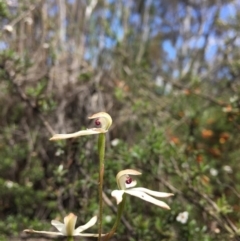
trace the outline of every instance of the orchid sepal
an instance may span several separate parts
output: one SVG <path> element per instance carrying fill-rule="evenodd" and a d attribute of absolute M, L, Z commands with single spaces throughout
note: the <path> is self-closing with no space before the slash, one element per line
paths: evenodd
<path fill-rule="evenodd" d="M 149 195 L 143 192 L 134 190 L 125 190 L 125 194 L 126 193 L 139 198 L 145 201 L 149 202 L 162 208 L 170 210 L 170 207 L 164 202 L 152 197 Z"/>
<path fill-rule="evenodd" d="M 115 198 L 117 203 L 117 205 L 122 202 L 123 196 L 123 195 L 125 192 L 125 190 L 115 190 L 111 192 L 111 196 Z"/>
<path fill-rule="evenodd" d="M 76 138 L 80 136 L 93 135 L 99 134 L 101 133 L 105 133 L 108 131 L 101 128 L 93 128 L 91 129 L 83 130 L 76 132 L 68 134 L 56 134 L 52 136 L 49 140 L 53 141 L 58 140 L 60 140 L 72 138 Z"/>
<path fill-rule="evenodd" d="M 32 229 L 26 229 L 22 231 L 26 233 L 31 233 L 44 234 L 49 235 L 60 236 L 64 236 L 62 233 L 58 232 L 43 231 L 39 231 Z"/>
<path fill-rule="evenodd" d="M 166 198 L 170 197 L 175 195 L 173 193 L 169 193 L 163 192 L 153 191 L 149 189 L 141 187 L 136 187 L 138 188 L 132 188 L 131 190 L 139 191 L 149 194 L 149 195 L 161 198 Z"/>

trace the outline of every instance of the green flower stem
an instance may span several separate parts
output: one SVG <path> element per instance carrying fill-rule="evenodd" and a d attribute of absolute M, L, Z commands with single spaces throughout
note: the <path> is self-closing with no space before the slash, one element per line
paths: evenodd
<path fill-rule="evenodd" d="M 67 239 L 67 241 L 74 241 L 74 238 L 72 236 L 68 236 Z"/>
<path fill-rule="evenodd" d="M 99 209 L 98 226 L 98 235 L 99 233 L 98 239 L 99 241 L 101 240 L 102 226 L 102 222 L 103 204 L 103 200 L 102 196 L 103 188 L 104 167 L 104 163 L 105 147 L 105 135 L 104 133 L 100 133 L 98 139 L 98 145 L 99 163 Z"/>
<path fill-rule="evenodd" d="M 103 241 L 107 241 L 113 236 L 117 229 L 117 228 L 119 225 L 120 224 L 122 215 L 124 208 L 126 200 L 126 196 L 127 195 L 123 194 L 123 198 L 121 203 L 118 205 L 117 216 L 116 220 L 110 232 L 104 237 Z"/>

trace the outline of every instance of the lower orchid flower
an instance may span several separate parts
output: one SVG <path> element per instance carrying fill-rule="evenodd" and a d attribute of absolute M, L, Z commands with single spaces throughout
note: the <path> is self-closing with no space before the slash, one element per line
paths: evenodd
<path fill-rule="evenodd" d="M 79 226 L 79 227 L 75 229 L 76 222 L 77 220 L 77 216 L 76 216 L 72 213 L 69 214 L 69 215 L 64 218 L 64 223 L 62 223 L 56 220 L 52 220 L 51 223 L 58 231 L 58 232 L 38 231 L 32 229 L 28 229 L 24 230 L 24 232 L 31 233 L 36 233 L 50 235 L 58 235 L 71 237 L 72 236 L 94 237 L 98 237 L 98 234 L 86 233 L 81 233 L 85 230 L 93 226 L 97 221 L 97 216 L 95 216 L 88 221 L 85 225 Z M 104 234 L 101 235 L 104 236 Z"/>
<path fill-rule="evenodd" d="M 173 196 L 175 194 L 162 192 L 154 191 L 142 187 L 134 188 L 136 186 L 137 182 L 130 177 L 133 175 L 141 175 L 141 173 L 135 170 L 129 169 L 118 172 L 116 178 L 119 190 L 116 190 L 112 191 L 111 195 L 116 199 L 118 205 L 123 200 L 123 196 L 125 193 L 139 198 L 163 208 L 167 209 L 171 208 L 164 202 L 152 197 L 152 196 L 161 198 L 165 198 Z"/>
<path fill-rule="evenodd" d="M 88 130 L 83 130 L 76 132 L 68 134 L 56 134 L 54 135 L 49 139 L 54 141 L 56 140 L 59 140 L 71 138 L 75 138 L 81 136 L 98 134 L 102 133 L 106 133 L 110 127 L 112 123 L 112 119 L 110 115 L 104 112 L 99 112 L 87 118 L 91 119 L 95 119 L 95 124 L 96 128 L 86 129 Z"/>

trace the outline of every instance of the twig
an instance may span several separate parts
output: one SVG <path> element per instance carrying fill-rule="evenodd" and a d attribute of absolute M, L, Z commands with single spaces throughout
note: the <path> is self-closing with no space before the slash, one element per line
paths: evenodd
<path fill-rule="evenodd" d="M 35 102 L 34 104 L 27 96 L 23 91 L 19 85 L 17 85 L 13 80 L 12 82 L 16 89 L 22 100 L 28 104 L 32 109 L 33 110 L 37 113 L 40 119 L 48 131 L 51 135 L 54 135 L 55 133 L 51 126 L 50 125 L 39 110 Z"/>
<path fill-rule="evenodd" d="M 13 26 L 23 19 L 25 17 L 31 13 L 42 0 L 39 0 L 38 2 L 30 6 L 28 10 L 24 12 L 16 18 L 12 20 L 9 24 L 9 25 Z"/>
<path fill-rule="evenodd" d="M 31 109 L 37 113 L 40 119 L 48 131 L 51 135 L 54 135 L 55 133 L 51 126 L 44 117 L 40 111 L 38 107 L 35 102 L 32 102 L 28 96 L 27 98 L 27 96 L 21 88 L 14 80 L 15 73 L 14 75 L 10 73 L 11 71 L 12 70 L 7 70 L 9 71 L 6 71 L 7 78 L 9 79 L 15 88 L 17 92 L 21 98 Z"/>

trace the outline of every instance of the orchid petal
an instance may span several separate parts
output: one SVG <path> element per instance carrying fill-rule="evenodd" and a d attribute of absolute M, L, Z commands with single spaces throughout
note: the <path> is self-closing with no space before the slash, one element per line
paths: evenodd
<path fill-rule="evenodd" d="M 78 236 L 87 237 L 98 237 L 99 235 L 99 234 L 85 233 L 84 234 L 80 233 L 81 234 L 74 234 L 74 236 Z M 102 237 L 106 235 L 107 234 L 101 234 Z"/>
<path fill-rule="evenodd" d="M 117 203 L 117 205 L 122 201 L 122 197 L 125 192 L 124 190 L 115 190 L 111 192 L 111 196 L 115 198 Z"/>
<path fill-rule="evenodd" d="M 88 222 L 84 225 L 80 226 L 76 229 L 74 231 L 74 236 L 79 234 L 83 231 L 93 226 L 97 221 L 97 216 L 93 216 L 95 217 L 91 218 L 89 222 Z"/>
<path fill-rule="evenodd" d="M 153 191 L 149 189 L 141 187 L 137 187 L 139 188 L 133 188 L 130 190 L 139 191 L 140 191 L 148 194 L 152 196 L 163 198 L 165 198 L 173 196 L 175 194 L 163 192 Z"/>
<path fill-rule="evenodd" d="M 99 118 L 99 119 L 101 123 L 102 128 L 106 130 L 108 130 L 110 127 L 112 123 L 112 119 L 110 115 L 105 112 L 100 112 L 95 114 L 94 114 L 91 116 L 87 118 L 92 119 L 94 119 Z"/>
<path fill-rule="evenodd" d="M 119 189 L 123 189 L 122 190 L 126 189 L 126 183 L 125 185 L 126 178 L 130 175 L 141 175 L 141 173 L 135 170 L 131 169 L 128 169 L 121 171 L 117 174 L 116 178 Z"/>
<path fill-rule="evenodd" d="M 51 223 L 58 231 L 64 235 L 66 235 L 66 231 L 65 224 L 62 223 L 56 220 L 52 220 Z"/>
<path fill-rule="evenodd" d="M 71 138 L 75 138 L 80 136 L 91 135 L 103 133 L 106 133 L 107 131 L 107 130 L 100 128 L 91 128 L 93 129 L 82 130 L 74 133 L 66 134 L 56 134 L 52 136 L 49 140 L 53 141 L 58 140 L 66 139 Z"/>
<path fill-rule="evenodd" d="M 171 209 L 170 208 L 166 203 L 156 199 L 143 192 L 130 189 L 131 190 L 125 190 L 125 193 L 127 193 L 133 196 L 135 196 L 146 201 L 156 205 L 163 208 L 167 209 Z"/>
<path fill-rule="evenodd" d="M 41 234 L 54 235 L 59 235 L 63 236 L 63 234 L 59 232 L 54 232 L 42 231 L 38 231 L 31 229 L 26 229 L 22 231 L 25 231 L 23 232 L 30 233 L 37 233 Z"/>
<path fill-rule="evenodd" d="M 64 218 L 64 222 L 66 231 L 66 236 L 73 236 L 76 223 L 77 219 L 77 215 L 76 217 L 73 213 L 70 213 L 69 215 Z"/>

